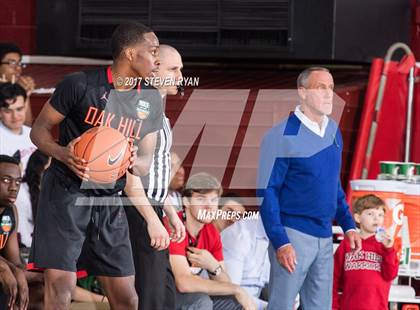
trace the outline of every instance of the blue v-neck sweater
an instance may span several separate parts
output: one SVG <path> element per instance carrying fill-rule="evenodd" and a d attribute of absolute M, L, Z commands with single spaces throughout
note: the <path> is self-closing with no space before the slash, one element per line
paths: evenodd
<path fill-rule="evenodd" d="M 260 212 L 266 232 L 275 249 L 290 242 L 284 228 L 288 227 L 316 237 L 324 238 L 332 236 L 332 221 L 336 219 L 344 231 L 355 228 L 355 224 L 349 210 L 340 181 L 341 156 L 343 144 L 341 135 L 336 123 L 330 118 L 324 137 L 320 137 L 307 128 L 293 113 L 287 120 L 274 127 L 265 135 L 261 146 L 258 179 L 258 196 L 263 198 Z"/>

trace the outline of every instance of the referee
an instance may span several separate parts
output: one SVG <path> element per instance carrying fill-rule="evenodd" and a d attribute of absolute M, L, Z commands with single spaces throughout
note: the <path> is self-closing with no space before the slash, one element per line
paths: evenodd
<path fill-rule="evenodd" d="M 171 310 L 175 308 L 176 289 L 173 275 L 169 262 L 169 254 L 167 249 L 171 240 L 181 242 L 185 236 L 185 228 L 172 205 L 165 204 L 171 175 L 170 150 L 172 143 L 172 134 L 168 117 L 164 116 L 162 129 L 158 133 L 153 160 L 147 176 L 140 179 L 144 189 L 139 185 L 140 178 L 132 175 L 128 177 L 125 193 L 129 198 L 129 202 L 125 208 L 128 221 L 135 268 L 135 287 L 140 300 L 138 309 L 149 310 Z M 160 45 L 159 54 L 160 62 L 159 69 L 153 81 L 161 94 L 164 102 L 167 95 L 176 95 L 181 81 L 183 64 L 180 54 L 173 47 L 166 45 Z M 170 237 L 163 224 L 163 209 L 171 229 Z"/>

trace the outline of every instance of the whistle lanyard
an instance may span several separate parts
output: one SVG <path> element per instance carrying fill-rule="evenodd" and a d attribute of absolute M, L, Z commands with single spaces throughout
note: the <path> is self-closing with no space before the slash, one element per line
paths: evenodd
<path fill-rule="evenodd" d="M 192 247 L 196 247 L 198 244 L 198 239 L 200 234 L 198 234 L 194 241 L 193 239 L 187 230 L 186 231 L 188 238 L 188 246 Z M 186 227 L 186 215 L 185 208 L 183 208 L 182 214 L 182 218 L 184 226 Z"/>
<path fill-rule="evenodd" d="M 197 247 L 200 234 L 198 234 L 194 241 L 186 229 L 186 233 L 188 238 L 188 246 L 193 247 Z M 183 208 L 182 215 L 182 220 L 185 227 L 186 227 L 186 215 L 185 208 Z M 200 275 L 204 269 L 202 268 L 200 268 L 201 269 L 197 272 L 193 274 L 197 275 Z M 191 262 L 189 261 L 187 257 L 187 261 L 190 267 L 192 266 Z M 185 250 L 189 251 L 188 249 Z"/>

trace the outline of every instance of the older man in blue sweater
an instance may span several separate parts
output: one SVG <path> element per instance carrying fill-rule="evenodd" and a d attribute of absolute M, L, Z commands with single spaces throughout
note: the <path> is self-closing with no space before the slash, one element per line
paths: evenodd
<path fill-rule="evenodd" d="M 259 195 L 264 198 L 260 210 L 264 226 L 271 243 L 269 252 L 271 261 L 269 310 L 292 310 L 296 296 L 300 293 L 300 300 L 304 310 L 331 310 L 333 265 L 332 222 L 335 218 L 349 239 L 354 252 L 360 250 L 361 240 L 355 230 L 355 225 L 346 202 L 340 181 L 341 156 L 343 144 L 341 135 L 337 124 L 327 116 L 332 113 L 334 81 L 327 69 L 320 67 L 312 67 L 303 71 L 298 78 L 298 92 L 301 103 L 288 118 L 270 130 L 264 137 L 261 147 L 258 181 Z"/>

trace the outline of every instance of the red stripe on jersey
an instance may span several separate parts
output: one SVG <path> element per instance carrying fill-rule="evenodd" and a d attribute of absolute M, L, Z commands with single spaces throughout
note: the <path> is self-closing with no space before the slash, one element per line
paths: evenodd
<path fill-rule="evenodd" d="M 113 80 L 112 75 L 111 66 L 108 66 L 107 69 L 107 76 L 108 82 L 109 84 L 113 84 Z"/>

